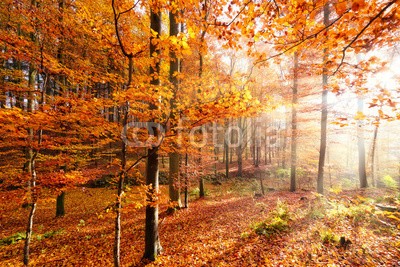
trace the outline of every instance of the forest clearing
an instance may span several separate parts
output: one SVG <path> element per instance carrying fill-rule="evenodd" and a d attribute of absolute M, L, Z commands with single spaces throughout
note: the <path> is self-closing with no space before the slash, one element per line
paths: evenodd
<path fill-rule="evenodd" d="M 237 179 L 218 185 L 207 184 L 209 191 L 205 199 L 199 199 L 194 195 L 189 209 L 184 209 L 169 215 L 164 214 L 168 206 L 162 205 L 160 223 L 160 237 L 164 251 L 156 261 L 150 264 L 141 263 L 144 243 L 144 208 L 124 212 L 122 248 L 122 265 L 127 266 L 398 266 L 400 255 L 399 211 L 393 213 L 380 211 L 375 205 L 379 203 L 391 206 L 399 201 L 399 193 L 392 190 L 374 189 L 333 192 L 324 197 L 308 191 L 292 193 L 286 191 L 271 191 L 260 197 L 254 197 L 254 189 L 259 190 L 259 183 L 253 179 Z M 67 193 L 65 217 L 54 219 L 54 201 L 39 203 L 32 245 L 32 266 L 113 266 L 112 248 L 114 235 L 113 218 L 106 210 L 105 202 L 112 203 L 116 190 L 112 188 L 79 188 Z M 22 266 L 21 256 L 23 240 L 16 239 L 12 244 L 6 244 L 7 237 L 23 235 L 28 210 L 15 203 L 2 201 L 1 212 L 1 266 Z M 270 229 L 260 224 L 282 217 L 284 224 L 275 223 Z M 168 189 L 162 186 L 163 194 Z M 269 229 L 267 233 L 261 233 L 264 229 Z M 340 241 L 341 236 L 345 238 L 344 243 Z"/>

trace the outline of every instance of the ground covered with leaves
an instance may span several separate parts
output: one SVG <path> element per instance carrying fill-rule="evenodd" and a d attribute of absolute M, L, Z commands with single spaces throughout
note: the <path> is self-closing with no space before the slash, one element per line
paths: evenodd
<path fill-rule="evenodd" d="M 121 254 L 123 266 L 341 266 L 400 266 L 400 235 L 399 230 L 400 220 L 398 191 L 375 189 L 331 192 L 324 197 L 309 191 L 301 191 L 294 193 L 283 191 L 270 191 L 263 196 L 254 197 L 254 182 L 236 180 L 227 182 L 221 185 L 208 185 L 208 195 L 203 199 L 193 199 L 189 208 L 180 210 L 171 215 L 165 213 L 166 206 L 161 206 L 160 225 L 160 237 L 164 252 L 154 263 L 141 263 L 144 244 L 144 208 L 128 209 L 123 214 L 122 250 Z M 108 208 L 114 198 L 115 190 L 106 188 L 86 189 L 79 188 L 68 192 L 66 198 L 66 216 L 55 219 L 55 203 L 51 201 L 43 201 L 39 204 L 35 221 L 31 253 L 32 266 L 112 266 L 112 252 L 114 233 L 113 211 Z M 1 217 L 0 234 L 0 266 L 22 266 L 22 257 L 24 233 L 28 209 L 21 207 L 21 203 L 7 201 L 9 194 L 18 194 L 18 191 L 0 192 L 1 203 L 0 208 Z"/>

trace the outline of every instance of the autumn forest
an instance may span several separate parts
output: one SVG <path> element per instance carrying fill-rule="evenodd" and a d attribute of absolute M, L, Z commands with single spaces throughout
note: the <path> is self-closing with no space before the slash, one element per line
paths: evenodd
<path fill-rule="evenodd" d="M 392 0 L 119 0 L 2 0 L 0 4 L 0 266 L 400 266 L 400 70 L 400 1 Z"/>

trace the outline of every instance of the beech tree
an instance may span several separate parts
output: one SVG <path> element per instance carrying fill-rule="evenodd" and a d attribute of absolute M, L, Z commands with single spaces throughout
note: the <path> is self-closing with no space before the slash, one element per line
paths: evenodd
<path fill-rule="evenodd" d="M 146 185 L 148 186 L 146 211 L 145 234 L 145 241 L 144 258 L 150 260 L 154 261 L 158 255 L 162 252 L 162 248 L 160 242 L 158 228 L 158 209 L 157 196 L 159 188 L 159 171 L 158 152 L 159 148 L 157 144 L 152 144 L 152 147 L 148 150 L 148 154 L 146 166 Z M 152 3 L 150 13 L 150 28 L 152 32 L 152 35 L 150 39 L 150 55 L 153 61 L 149 71 L 151 79 L 150 85 L 152 86 L 153 90 L 157 92 L 157 86 L 160 86 L 160 60 L 158 57 L 160 54 L 160 48 L 156 41 L 161 33 L 161 12 L 160 7 L 155 4 L 157 3 Z M 152 131 L 155 139 L 159 138 L 160 135 L 158 127 L 152 126 Z M 152 102 L 149 107 L 152 110 L 156 110 L 157 106 Z"/>

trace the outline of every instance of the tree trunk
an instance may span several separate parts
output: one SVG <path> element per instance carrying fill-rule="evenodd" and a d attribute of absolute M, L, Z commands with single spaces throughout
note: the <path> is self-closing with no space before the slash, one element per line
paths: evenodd
<path fill-rule="evenodd" d="M 176 203 L 174 208 L 179 208 L 183 205 L 181 205 L 179 182 L 180 172 L 179 164 L 180 160 L 180 156 L 178 153 L 174 152 L 169 154 L 169 171 L 170 169 L 169 176 L 169 195 L 170 201 Z"/>
<path fill-rule="evenodd" d="M 201 33 L 200 42 L 199 59 L 199 70 L 198 75 L 200 80 L 198 92 L 200 92 L 201 91 L 202 83 L 203 70 L 204 60 L 203 54 L 202 49 L 203 51 L 203 45 L 205 40 L 206 30 L 202 30 Z M 204 180 L 202 176 L 201 176 L 199 180 L 199 196 L 200 198 L 204 198 L 205 194 L 205 189 Z M 207 7 L 207 4 L 204 4 L 203 7 L 203 11 L 206 11 Z M 201 163 L 201 147 L 200 150 L 200 156 L 199 160 Z M 228 157 L 224 160 L 228 161 Z"/>
<path fill-rule="evenodd" d="M 158 176 L 159 172 L 158 165 L 158 147 L 154 147 L 148 150 L 149 156 L 147 160 L 146 173 L 146 185 L 150 187 L 147 193 L 146 218 L 145 225 L 145 249 L 143 258 L 154 261 L 158 255 L 162 253 L 162 248 L 160 244 L 158 229 L 158 210 L 157 197 L 156 195 L 159 190 Z"/>
<path fill-rule="evenodd" d="M 148 155 L 146 169 L 146 184 L 149 188 L 147 194 L 146 216 L 145 225 L 145 249 L 143 258 L 154 261 L 159 254 L 161 253 L 162 249 L 159 238 L 158 227 L 158 213 L 157 194 L 159 190 L 158 146 L 153 145 L 148 151 Z M 151 30 L 157 33 L 157 39 L 161 31 L 161 12 L 155 13 L 152 9 L 151 11 L 150 18 Z M 160 80 L 157 75 L 160 73 L 160 61 L 156 58 L 154 65 L 150 67 L 150 77 L 154 77 L 151 81 L 152 86 L 160 86 Z M 160 51 L 152 40 L 156 37 L 150 37 L 150 54 L 153 59 L 156 54 L 158 58 Z M 153 126 L 154 137 L 158 139 L 158 129 Z M 150 104 L 150 109 L 154 110 L 158 108 L 154 103 Z"/>
<path fill-rule="evenodd" d="M 224 143 L 225 167 L 225 171 L 226 179 L 229 179 L 229 142 L 230 144 L 229 136 L 230 135 L 226 134 L 224 136 Z"/>
<path fill-rule="evenodd" d="M 27 227 L 26 230 L 26 237 L 24 247 L 23 262 L 25 266 L 29 266 L 29 257 L 30 245 L 32 234 L 33 225 L 33 221 L 36 209 L 37 203 L 36 181 L 37 177 L 36 178 L 35 161 L 36 153 L 31 149 L 29 150 L 30 160 L 28 168 L 31 178 L 29 184 L 30 191 L 31 195 L 31 201 L 30 205 L 31 209 L 29 214 Z M 33 130 L 29 128 L 31 139 L 33 139 Z"/>
<path fill-rule="evenodd" d="M 120 265 L 120 253 L 121 231 L 121 220 L 122 198 L 124 186 L 124 182 L 126 178 L 127 174 L 126 164 L 127 162 L 127 146 L 125 142 L 124 138 L 122 138 L 121 143 L 121 169 L 118 180 L 117 193 L 115 208 L 116 215 L 115 220 L 115 231 L 113 252 L 114 266 L 119 267 Z M 126 51 L 120 37 L 119 30 L 118 19 L 120 15 L 116 13 L 115 2 L 116 1 L 112 0 L 112 6 L 114 17 L 114 24 L 115 30 L 121 51 L 128 60 L 128 78 L 126 88 L 130 88 L 132 84 L 133 75 L 134 67 L 133 54 Z M 125 102 L 119 109 L 123 115 L 122 119 L 123 135 L 126 139 L 127 135 L 127 131 L 126 126 L 128 122 L 129 112 L 129 103 Z M 120 117 L 118 117 L 119 122 Z"/>
<path fill-rule="evenodd" d="M 286 169 L 286 154 L 287 140 L 288 126 L 286 125 L 290 124 L 288 122 L 287 116 L 284 117 L 286 117 L 285 122 L 285 126 L 283 139 L 282 156 L 282 168 L 285 169 Z"/>
<path fill-rule="evenodd" d="M 293 69 L 294 73 L 292 99 L 292 123 L 291 146 L 291 161 L 290 184 L 290 191 L 292 192 L 296 191 L 296 178 L 297 156 L 297 109 L 298 95 L 297 97 L 298 89 L 298 54 L 297 50 L 294 54 L 294 67 Z"/>
<path fill-rule="evenodd" d="M 204 179 L 201 177 L 199 181 L 199 196 L 200 198 L 204 198 L 205 196 L 205 190 Z"/>
<path fill-rule="evenodd" d="M 180 192 L 179 186 L 180 170 L 180 156 L 178 152 L 173 152 L 169 154 L 169 197 L 171 202 L 176 203 L 175 205 L 176 209 L 181 207 Z M 170 62 L 169 79 L 173 87 L 174 96 L 176 95 L 178 88 L 178 80 L 177 75 L 179 72 L 179 60 L 177 57 L 175 52 L 172 49 L 170 52 Z M 170 36 L 177 36 L 179 32 L 179 24 L 176 20 L 176 12 L 169 12 Z M 176 121 L 178 118 L 178 114 L 176 114 L 176 108 L 175 97 L 172 97 L 170 102 L 171 108 L 171 127 L 173 128 L 177 125 Z M 177 149 L 177 145 L 178 144 L 174 143 L 175 149 Z"/>
<path fill-rule="evenodd" d="M 31 209 L 29 214 L 27 227 L 26 230 L 26 237 L 24 247 L 23 258 L 23 262 L 25 266 L 29 266 L 29 258 L 30 244 L 32 235 L 33 223 L 37 202 L 37 192 L 36 183 L 37 177 L 36 173 L 35 162 L 38 150 L 34 151 L 32 147 L 34 140 L 34 131 L 32 128 L 28 128 L 28 133 L 31 145 L 28 149 L 28 158 L 29 156 L 28 170 L 30 175 L 30 179 L 28 189 L 30 193 L 30 205 Z M 36 69 L 31 63 L 29 69 L 28 85 L 29 91 L 27 109 L 30 113 L 34 111 L 35 95 L 34 91 L 35 85 Z M 39 130 L 38 135 L 38 145 L 40 146 L 42 139 L 42 130 Z M 32 1 L 31 4 L 36 5 L 36 1 Z M 35 39 L 34 35 L 31 35 L 31 39 L 34 40 Z"/>
<path fill-rule="evenodd" d="M 61 217 L 65 215 L 65 191 L 63 191 L 57 196 L 56 203 L 56 217 Z"/>
<path fill-rule="evenodd" d="M 237 158 L 238 170 L 237 175 L 238 177 L 242 177 L 243 175 L 243 136 L 244 122 L 243 124 L 244 118 L 239 118 L 238 121 L 238 125 L 239 129 L 238 136 L 237 135 L 238 140 L 237 145 L 238 143 L 237 152 Z"/>
<path fill-rule="evenodd" d="M 327 98 L 328 92 L 327 87 L 328 81 L 328 77 L 326 64 L 328 52 L 327 48 L 324 49 L 323 65 L 324 64 L 322 77 L 323 83 L 322 81 L 323 90 L 322 95 L 321 118 L 321 135 L 319 157 L 318 171 L 317 184 L 317 192 L 323 195 L 324 191 L 324 170 L 326 149 L 327 127 Z M 329 15 L 330 11 L 329 7 L 329 3 L 327 2 L 324 7 L 324 25 L 327 26 L 329 25 Z"/>
<path fill-rule="evenodd" d="M 371 171 L 372 185 L 376 187 L 376 183 L 375 168 L 375 155 L 376 149 L 377 137 L 379 126 L 379 118 L 378 116 L 378 120 L 376 125 L 375 126 L 373 137 L 372 145 L 371 158 Z"/>
<path fill-rule="evenodd" d="M 363 122 L 362 120 L 358 120 L 357 125 L 357 132 L 358 132 L 357 136 L 358 142 L 359 168 L 359 174 L 360 188 L 364 188 L 368 187 L 367 177 L 366 173 L 365 152 L 364 134 L 363 131 Z M 361 96 L 359 96 L 358 99 L 358 112 L 363 112 L 363 100 Z"/>
<path fill-rule="evenodd" d="M 121 219 L 122 199 L 124 184 L 126 177 L 126 168 L 127 148 L 124 140 L 122 140 L 121 147 L 121 170 L 118 181 L 117 196 L 115 206 L 116 210 L 115 225 L 114 248 L 113 250 L 114 264 L 115 267 L 120 267 L 120 252 L 121 230 Z M 124 126 L 127 125 L 128 120 L 129 108 L 127 102 L 122 108 L 124 112 L 123 122 L 123 131 L 127 130 Z M 124 135 L 127 136 L 127 133 L 125 132 Z M 132 73 L 128 76 L 131 77 Z"/>
<path fill-rule="evenodd" d="M 261 191 L 262 195 L 265 195 L 265 190 L 263 182 L 263 179 L 261 171 L 260 172 L 259 176 Z"/>
<path fill-rule="evenodd" d="M 188 168 L 188 155 L 186 152 L 185 157 L 185 180 L 184 203 L 184 208 L 188 208 L 189 204 L 189 196 L 188 189 L 189 185 Z"/>

